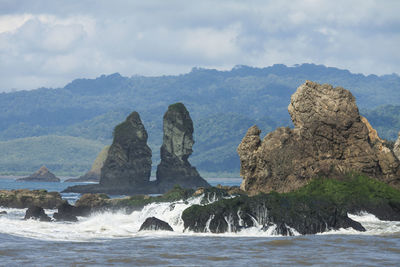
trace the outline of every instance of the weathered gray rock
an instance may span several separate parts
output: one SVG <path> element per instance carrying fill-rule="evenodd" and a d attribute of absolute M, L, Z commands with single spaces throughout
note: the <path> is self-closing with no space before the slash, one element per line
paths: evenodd
<path fill-rule="evenodd" d="M 101 171 L 100 185 L 104 187 L 115 188 L 133 187 L 140 186 L 149 182 L 150 178 L 152 161 L 151 158 L 151 150 L 147 144 L 148 135 L 137 112 L 132 112 L 124 122 L 116 126 L 114 130 L 114 140 L 108 152 L 108 154 Z"/>
<path fill-rule="evenodd" d="M 351 171 L 361 172 L 399 188 L 400 184 L 400 174 L 399 161 L 379 137 L 366 119 L 360 116 L 354 97 L 349 91 L 340 87 L 334 88 L 330 85 L 326 84 L 321 85 L 307 80 L 292 96 L 288 109 L 295 128 L 279 128 L 268 134 L 262 142 L 259 136 L 261 131 L 255 126 L 249 129 L 238 148 L 238 152 L 241 162 L 241 174 L 243 178 L 241 189 L 250 193 L 267 192 L 274 190 L 280 192 L 288 192 L 305 185 L 310 179 L 320 175 L 330 176 L 339 175 Z"/>
<path fill-rule="evenodd" d="M 396 156 L 400 161 L 400 131 L 399 134 L 398 138 L 395 143 L 394 146 L 393 150 L 395 155 L 396 155 Z"/>
<path fill-rule="evenodd" d="M 184 188 L 210 187 L 210 185 L 200 176 L 195 167 L 191 166 L 188 160 L 189 157 L 192 153 L 192 147 L 194 143 L 193 134 L 193 123 L 187 110 L 182 103 L 175 103 L 177 104 L 170 105 L 163 118 L 163 129 L 164 133 L 163 138 L 163 143 L 160 150 L 161 154 L 161 161 L 157 168 L 157 181 L 161 194 L 173 188 L 173 186 L 177 184 Z"/>
<path fill-rule="evenodd" d="M 101 172 L 101 168 L 102 168 L 107 157 L 110 146 L 105 146 L 98 155 L 95 160 L 91 168 L 87 173 L 82 176 L 78 178 L 73 178 L 65 180 L 65 182 L 99 182 L 100 180 Z"/>
<path fill-rule="evenodd" d="M 17 181 L 21 181 L 38 182 L 60 182 L 60 179 L 57 177 L 52 173 L 44 166 L 43 165 L 40 169 L 31 175 L 27 177 L 17 179 Z"/>

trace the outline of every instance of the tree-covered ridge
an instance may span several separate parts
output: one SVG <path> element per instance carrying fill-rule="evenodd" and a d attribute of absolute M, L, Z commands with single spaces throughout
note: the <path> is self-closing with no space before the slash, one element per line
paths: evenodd
<path fill-rule="evenodd" d="M 63 88 L 51 89 L 42 88 L 34 90 L 0 94 L 0 140 L 6 143 L 18 138 L 42 137 L 50 135 L 70 136 L 92 140 L 101 145 L 107 145 L 111 143 L 113 128 L 120 123 L 134 110 L 139 113 L 149 135 L 149 145 L 153 152 L 153 164 L 157 165 L 159 158 L 158 152 L 162 141 L 162 117 L 170 104 L 178 102 L 184 103 L 193 119 L 195 144 L 193 148 L 194 153 L 190 160 L 202 172 L 232 172 L 238 175 L 239 165 L 236 148 L 249 127 L 256 123 L 265 134 L 279 126 L 291 126 L 290 119 L 287 110 L 291 95 L 306 79 L 322 83 L 328 83 L 348 89 L 355 95 L 361 111 L 378 131 L 382 138 L 394 139 L 400 129 L 398 122 L 391 120 L 397 118 L 399 106 L 395 106 L 400 98 L 400 77 L 394 74 L 384 76 L 353 74 L 346 70 L 311 64 L 303 64 L 292 67 L 279 65 L 263 68 L 238 66 L 229 71 L 195 68 L 190 73 L 174 76 L 146 77 L 141 76 L 123 77 L 119 74 L 103 75 L 95 79 L 76 79 Z M 101 147 L 92 156 L 82 160 L 89 168 L 92 163 L 90 159 L 95 158 Z M 0 169 L 10 170 L 9 162 L 0 160 Z M 7 154 L 19 153 L 16 146 L 8 146 Z M 35 158 L 48 166 L 45 158 Z M 66 148 L 59 155 L 69 152 Z M 381 105 L 378 111 L 373 110 Z"/>

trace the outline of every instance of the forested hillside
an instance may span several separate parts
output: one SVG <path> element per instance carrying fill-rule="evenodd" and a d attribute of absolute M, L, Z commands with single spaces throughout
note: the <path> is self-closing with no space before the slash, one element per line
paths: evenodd
<path fill-rule="evenodd" d="M 236 148 L 244 134 L 251 125 L 256 124 L 262 129 L 264 134 L 279 126 L 291 126 L 290 120 L 287 110 L 291 94 L 306 80 L 311 80 L 321 83 L 328 83 L 348 89 L 355 95 L 361 111 L 377 129 L 381 137 L 394 140 L 400 128 L 400 77 L 394 74 L 382 76 L 353 74 L 348 71 L 311 64 L 305 64 L 292 67 L 277 65 L 265 68 L 255 68 L 244 66 L 238 66 L 229 71 L 222 71 L 195 68 L 189 73 L 176 76 L 145 77 L 141 76 L 123 77 L 117 73 L 92 79 L 76 79 L 63 88 L 51 89 L 42 88 L 34 90 L 0 94 L 0 173 L 30 173 L 44 164 L 56 173 L 79 175 L 89 169 L 94 159 L 103 146 L 111 143 L 113 127 L 124 119 L 133 110 L 138 111 L 149 134 L 149 144 L 153 152 L 153 166 L 157 164 L 162 137 L 162 117 L 169 104 L 182 101 L 188 109 L 194 122 L 196 144 L 190 161 L 205 175 L 231 175 L 238 176 L 239 164 Z"/>

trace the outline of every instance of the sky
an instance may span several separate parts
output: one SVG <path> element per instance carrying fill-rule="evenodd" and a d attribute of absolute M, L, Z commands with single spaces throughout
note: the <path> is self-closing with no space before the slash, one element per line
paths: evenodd
<path fill-rule="evenodd" d="M 0 0 L 0 92 L 43 87 L 61 87 L 76 78 L 92 78 L 117 72 L 125 76 L 139 75 L 154 76 L 187 73 L 194 67 L 213 68 L 224 70 L 230 69 L 236 65 L 263 67 L 279 64 L 291 65 L 305 63 L 312 63 L 347 69 L 354 73 L 373 74 L 383 74 L 400 73 L 400 0 L 335 0 L 287 0 L 273 1 L 207 0 L 197 1 L 151 0 L 147 1 L 125 0 Z"/>

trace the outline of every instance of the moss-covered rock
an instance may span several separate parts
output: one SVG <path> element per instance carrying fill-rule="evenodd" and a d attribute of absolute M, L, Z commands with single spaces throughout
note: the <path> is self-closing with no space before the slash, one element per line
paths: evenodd
<path fill-rule="evenodd" d="M 244 195 L 231 199 L 222 199 L 208 205 L 195 205 L 190 207 L 183 212 L 182 217 L 186 229 L 197 232 L 204 232 L 208 231 L 218 233 L 229 231 L 235 232 L 247 227 L 258 226 L 266 230 L 274 227 L 277 234 L 289 235 L 293 233 L 293 229 L 302 234 L 312 234 L 329 230 L 350 227 L 360 231 L 365 230 L 362 225 L 350 219 L 346 213 L 369 212 L 384 220 L 400 220 L 400 191 L 384 183 L 360 174 L 351 173 L 337 179 L 318 178 L 313 180 L 307 185 L 294 192 L 280 194 L 275 192 L 267 194 L 261 194 L 251 197 Z"/>
<path fill-rule="evenodd" d="M 46 192 L 48 191 L 43 189 L 39 190 L 34 190 L 21 189 L 17 190 L 0 190 L 0 206 L 11 208 L 27 208 L 33 205 L 41 207 L 47 209 L 54 209 L 65 201 L 61 199 L 61 195 L 57 192 Z"/>

